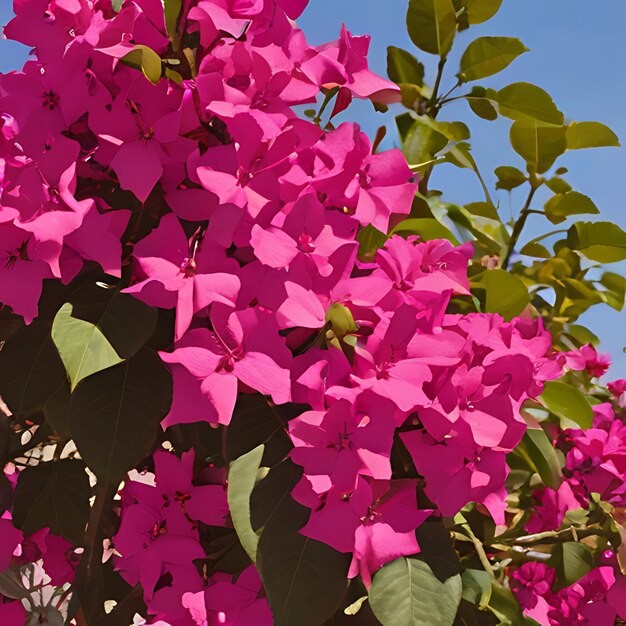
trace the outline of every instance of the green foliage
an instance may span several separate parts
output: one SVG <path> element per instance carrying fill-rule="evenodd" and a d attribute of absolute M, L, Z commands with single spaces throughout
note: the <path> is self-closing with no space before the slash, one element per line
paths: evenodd
<path fill-rule="evenodd" d="M 528 428 L 519 446 L 524 455 L 530 463 L 532 467 L 539 475 L 546 486 L 556 490 L 560 484 L 562 479 L 561 468 L 561 464 L 552 443 L 542 428 Z"/>
<path fill-rule="evenodd" d="M 230 463 L 228 475 L 228 503 L 233 524 L 242 546 L 252 561 L 256 562 L 256 555 L 259 538 L 252 527 L 250 516 L 250 497 L 257 480 L 259 470 L 263 456 L 264 446 L 260 445 Z"/>
<path fill-rule="evenodd" d="M 562 586 L 567 586 L 575 582 L 589 572 L 593 567 L 593 556 L 589 547 L 582 543 L 576 542 L 565 542 L 554 546 L 551 557 L 548 564 L 556 569 L 559 580 Z"/>
<path fill-rule="evenodd" d="M 591 407 L 584 394 L 578 389 L 565 382 L 559 381 L 547 381 L 544 386 L 544 390 L 540 397 L 543 404 L 554 414 L 559 417 L 568 419 L 576 423 L 582 428 L 590 428 L 593 421 L 593 412 Z"/>
<path fill-rule="evenodd" d="M 407 15 L 407 27 L 410 38 L 417 47 L 426 52 L 445 58 L 451 49 L 456 31 L 456 16 L 452 0 L 410 0 Z"/>
<path fill-rule="evenodd" d="M 462 0 L 462 4 L 467 15 L 469 24 L 478 24 L 489 20 L 497 13 L 502 3 L 502 0 Z"/>
<path fill-rule="evenodd" d="M 568 126 L 567 133 L 567 143 L 568 149 L 572 150 L 599 147 L 620 147 L 619 139 L 612 130 L 603 124 L 596 122 L 573 122 Z"/>
<path fill-rule="evenodd" d="M 482 79 L 502 71 L 519 56 L 528 50 L 519 39 L 504 37 L 481 37 L 469 44 L 461 59 L 460 64 L 459 81 L 468 82 Z"/>
<path fill-rule="evenodd" d="M 580 251 L 588 259 L 602 263 L 610 263 L 626 259 L 626 234 L 618 225 L 608 222 L 578 222 L 569 229 L 567 237 L 567 244 L 571 249 Z"/>
<path fill-rule="evenodd" d="M 122 363 L 92 375 L 85 379 L 73 393 L 69 405 L 69 424 L 70 432 L 82 457 L 103 484 L 114 484 L 148 455 L 154 444 L 160 428 L 160 423 L 167 413 L 171 404 L 172 390 L 171 376 L 157 355 L 146 347 Z"/>
<path fill-rule="evenodd" d="M 145 45 L 139 44 L 134 46 L 132 50 L 122 57 L 121 62 L 142 72 L 146 78 L 154 84 L 158 83 L 162 75 L 162 62 L 160 56 L 153 50 Z"/>
<path fill-rule="evenodd" d="M 494 97 L 500 114 L 513 120 L 531 119 L 550 124 L 560 125 L 564 124 L 564 115 L 557 107 L 549 94 L 539 87 L 530 83 L 522 82 L 517 82 L 500 89 Z"/>
<path fill-rule="evenodd" d="M 28 417 L 41 408 L 46 400 L 65 380 L 65 370 L 50 335 L 50 324 L 37 321 L 30 326 L 19 329 L 7 340 L 0 351 L 0 395 L 11 407 L 15 415 Z"/>
<path fill-rule="evenodd" d="M 565 152 L 567 146 L 565 136 L 565 127 L 538 121 L 534 119 L 520 119 L 511 126 L 510 137 L 512 147 L 526 162 L 529 173 L 544 173 L 551 168 L 558 157 Z"/>
<path fill-rule="evenodd" d="M 462 595 L 461 575 L 452 576 L 442 583 L 433 573 L 428 564 L 413 558 L 399 558 L 384 566 L 375 574 L 370 591 L 369 600 L 375 615 L 384 626 L 452 626 Z"/>
<path fill-rule="evenodd" d="M 43 528 L 49 527 L 51 532 L 62 536 L 75 545 L 81 545 L 89 515 L 91 490 L 84 463 L 79 460 L 64 459 L 57 461 L 52 461 L 25 468 L 19 475 L 13 508 L 13 521 L 27 536 Z"/>

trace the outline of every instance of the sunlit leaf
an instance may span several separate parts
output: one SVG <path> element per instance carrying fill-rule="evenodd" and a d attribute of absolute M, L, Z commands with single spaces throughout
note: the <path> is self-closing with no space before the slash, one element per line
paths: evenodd
<path fill-rule="evenodd" d="M 398 234 L 414 234 L 419 235 L 423 240 L 442 239 L 447 239 L 456 245 L 460 245 L 458 241 L 451 231 L 448 229 L 436 219 L 422 218 L 411 218 L 402 221 L 393 228 L 389 235 Z"/>
<path fill-rule="evenodd" d="M 560 223 L 570 216 L 582 214 L 598 214 L 599 210 L 589 197 L 575 191 L 567 191 L 566 193 L 554 195 L 544 206 L 546 215 L 551 222 L 555 224 Z"/>
<path fill-rule="evenodd" d="M 559 461 L 552 443 L 547 436 L 544 430 L 540 428 L 528 428 L 520 444 L 524 449 L 533 464 L 535 469 L 542 479 L 544 485 L 553 489 L 557 489 L 561 482 L 561 467 Z"/>
<path fill-rule="evenodd" d="M 568 384 L 561 381 L 547 381 L 540 397 L 541 402 L 553 413 L 557 416 L 568 419 L 576 423 L 583 428 L 590 428 L 593 421 L 593 412 L 589 403 L 582 392 Z"/>
<path fill-rule="evenodd" d="M 496 183 L 496 188 L 510 191 L 511 190 L 521 185 L 527 181 L 527 176 L 517 168 L 510 166 L 500 166 L 495 169 L 495 173 L 498 179 Z"/>
<path fill-rule="evenodd" d="M 496 97 L 500 114 L 514 120 L 531 119 L 557 125 L 562 125 L 564 121 L 563 113 L 559 111 L 550 95 L 538 86 L 524 82 L 518 82 L 507 86 L 498 91 Z"/>
<path fill-rule="evenodd" d="M 452 0 L 410 0 L 406 19 L 407 23 L 408 34 L 415 45 L 423 51 L 442 57 L 446 57 L 452 46 L 456 31 L 456 15 Z"/>
<path fill-rule="evenodd" d="M 462 0 L 467 13 L 469 24 L 480 24 L 492 18 L 499 10 L 503 0 Z"/>
<path fill-rule="evenodd" d="M 398 84 L 405 83 L 419 86 L 423 85 L 424 73 L 424 66 L 410 53 L 400 48 L 390 45 L 387 49 L 387 71 L 390 79 Z"/>
<path fill-rule="evenodd" d="M 506 271 L 501 269 L 495 269 L 486 271 L 472 282 L 472 286 L 485 291 L 485 312 L 501 314 L 508 321 L 522 312 L 530 301 L 530 296 L 526 287 L 520 279 Z"/>
<path fill-rule="evenodd" d="M 546 172 L 560 155 L 566 151 L 565 127 L 545 123 L 534 120 L 527 119 L 515 121 L 510 130 L 510 140 L 514 149 L 527 163 L 529 171 L 540 173 Z"/>
<path fill-rule="evenodd" d="M 567 244 L 571 249 L 579 251 L 589 259 L 603 263 L 610 263 L 626 259 L 626 233 L 616 224 L 609 222 L 578 222 L 569 229 L 567 237 Z"/>
<path fill-rule="evenodd" d="M 519 39 L 507 37 L 481 37 L 470 43 L 466 49 L 460 61 L 460 71 L 458 75 L 459 79 L 465 82 L 482 79 L 497 73 L 504 69 L 519 56 L 528 50 Z"/>
<path fill-rule="evenodd" d="M 129 52 L 125 56 L 121 58 L 121 62 L 142 72 L 146 78 L 154 84 L 158 83 L 162 74 L 162 64 L 161 59 L 157 53 L 146 45 L 138 44 Z"/>
<path fill-rule="evenodd" d="M 566 133 L 567 143 L 567 148 L 571 150 L 599 147 L 619 147 L 620 143 L 616 134 L 607 126 L 598 122 L 573 122 L 568 125 Z"/>

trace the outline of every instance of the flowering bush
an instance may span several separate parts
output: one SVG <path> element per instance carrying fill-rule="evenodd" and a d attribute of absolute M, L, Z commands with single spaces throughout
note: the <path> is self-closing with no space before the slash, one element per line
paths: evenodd
<path fill-rule="evenodd" d="M 585 308 L 586 258 L 606 263 L 623 258 L 625 234 L 615 226 L 578 222 L 551 252 L 534 240 L 520 252 L 543 259 L 527 267 L 516 247 L 535 191 L 544 184 L 556 193 L 545 213 L 554 222 L 585 211 L 566 181 L 541 177 L 564 149 L 616 143 L 610 130 L 595 122 L 565 125 L 553 102 L 514 114 L 503 93 L 476 88 L 467 96 L 480 114 L 513 116 L 512 146 L 527 162 L 528 175 L 500 167 L 500 188 L 530 184 L 530 197 L 509 234 L 490 198 L 465 208 L 446 204 L 426 187 L 434 164 L 443 160 L 475 170 L 465 125 L 435 120 L 448 95 L 430 89 L 417 60 L 404 50 L 390 49 L 388 81 L 370 72 L 366 61 L 369 40 L 342 29 L 338 41 L 311 47 L 295 23 L 307 0 L 17 0 L 4 33 L 34 49 L 23 70 L 0 76 L 0 303 L 0 393 L 4 401 L 0 424 L 0 583 L 2 624 L 209 626 L 360 624 L 610 624 L 626 615 L 623 599 L 626 529 L 624 383 L 598 386 L 609 360 L 595 351 L 593 334 L 573 322 Z M 446 57 L 456 31 L 491 15 L 478 14 L 474 3 L 442 2 L 442 14 L 411 0 L 408 29 L 418 48 Z M 380 151 L 353 122 L 334 122 L 354 98 L 370 100 L 378 110 L 402 103 L 412 110 L 397 118 L 404 149 Z M 493 38 L 469 45 L 457 86 L 502 70 L 518 41 Z M 624 282 L 619 275 L 604 272 L 588 301 L 622 307 Z M 529 132 L 541 148 L 533 157 L 526 148 Z M 540 291 L 554 289 L 554 303 Z"/>

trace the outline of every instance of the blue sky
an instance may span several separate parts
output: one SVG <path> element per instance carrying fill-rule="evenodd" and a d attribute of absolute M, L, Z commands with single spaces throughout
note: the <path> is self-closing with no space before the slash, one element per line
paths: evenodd
<path fill-rule="evenodd" d="M 453 76 L 465 46 L 476 37 L 486 35 L 519 37 L 530 50 L 499 75 L 480 83 L 497 88 L 516 81 L 533 82 L 549 92 L 568 119 L 600 121 L 610 126 L 626 145 L 626 55 L 622 33 L 626 24 L 626 4 L 621 0 L 603 0 L 592 7 L 581 0 L 505 0 L 496 18 L 460 34 L 448 64 L 448 87 L 452 86 Z M 405 33 L 406 0 L 312 0 L 299 22 L 311 43 L 320 43 L 337 38 L 342 21 L 355 34 L 371 34 L 370 67 L 385 76 L 387 45 L 395 45 L 414 52 L 427 66 L 427 80 L 433 81 L 436 58 L 416 50 Z M 601 218 L 618 224 L 626 230 L 626 205 L 623 188 L 626 181 L 626 148 L 570 152 L 558 162 L 571 170 L 566 177 L 576 190 L 591 196 L 601 211 Z M 524 166 L 508 144 L 508 121 L 489 122 L 476 118 L 463 101 L 449 106 L 442 118 L 467 122 L 472 132 L 474 156 L 484 176 L 493 182 L 493 169 L 501 164 Z M 602 304 L 580 319 L 601 337 L 603 351 L 610 352 L 615 362 L 612 377 L 626 377 L 626 312 L 618 313 Z M 463 203 L 482 199 L 479 186 L 471 173 L 446 165 L 438 168 L 432 179 L 432 186 L 444 190 L 448 201 Z M 360 122 L 370 137 L 381 124 L 393 129 L 394 110 L 385 115 L 375 113 L 368 103 L 355 103 L 350 110 L 350 118 Z M 0 71 L 4 72 L 19 68 L 26 57 L 26 49 L 15 42 L 3 41 L 0 57 Z M 500 192 L 501 207 L 508 213 L 510 207 L 515 213 L 524 201 L 520 196 Z M 540 217 L 534 216 L 527 230 L 531 236 L 548 230 Z M 2 0 L 0 4 L 0 23 L 4 24 L 11 18 L 11 2 Z M 609 268 L 624 274 L 626 262 Z M 384 145 L 391 147 L 395 139 L 391 132 Z"/>

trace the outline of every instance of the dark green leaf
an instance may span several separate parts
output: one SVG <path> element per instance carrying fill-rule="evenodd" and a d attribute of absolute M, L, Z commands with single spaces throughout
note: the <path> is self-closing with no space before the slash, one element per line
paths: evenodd
<path fill-rule="evenodd" d="M 441 519 L 429 518 L 416 529 L 416 536 L 421 549 L 420 555 L 431 569 L 434 575 L 442 582 L 460 573 L 460 564 L 459 557 L 452 545 L 450 532 L 444 525 Z"/>
<path fill-rule="evenodd" d="M 461 578 L 458 574 L 449 578 L 443 583 L 438 580 L 426 563 L 416 559 L 403 557 L 385 565 L 375 574 L 370 591 L 369 600 L 374 613 L 384 626 L 452 626 L 461 598 L 462 590 Z"/>
<path fill-rule="evenodd" d="M 438 220 L 430 218 L 409 218 L 401 222 L 394 227 L 389 235 L 398 234 L 418 234 L 423 240 L 442 239 L 446 239 L 459 246 L 459 242 L 449 229 L 442 225 Z"/>
<path fill-rule="evenodd" d="M 497 73 L 504 69 L 519 56 L 528 50 L 519 39 L 507 37 L 481 37 L 469 44 L 462 57 L 460 63 L 459 79 L 465 82 L 482 79 Z"/>
<path fill-rule="evenodd" d="M 593 412 L 589 403 L 582 392 L 568 384 L 560 381 L 547 381 L 544 386 L 544 390 L 540 397 L 541 402 L 553 413 L 559 417 L 568 419 L 576 423 L 583 429 L 590 428 L 593 421 Z"/>
<path fill-rule="evenodd" d="M 565 152 L 566 148 L 565 131 L 564 127 L 545 123 L 534 120 L 527 119 L 515 121 L 510 130 L 510 140 L 515 151 L 526 161 L 529 170 L 540 174 L 546 172 L 553 164 L 557 157 Z"/>
<path fill-rule="evenodd" d="M 452 0 L 410 0 L 406 19 L 409 36 L 415 45 L 426 52 L 446 57 L 452 46 L 456 30 L 456 16 Z"/>
<path fill-rule="evenodd" d="M 554 224 L 561 223 L 570 216 L 582 214 L 598 214 L 599 210 L 590 198 L 587 196 L 575 191 L 569 191 L 563 194 L 559 193 L 548 200 L 544 207 L 547 218 Z"/>
<path fill-rule="evenodd" d="M 608 222 L 578 222 L 569 229 L 567 237 L 567 244 L 570 249 L 578 250 L 589 259 L 603 263 L 610 263 L 626 259 L 626 233 L 618 225 Z"/>
<path fill-rule="evenodd" d="M 47 526 L 54 533 L 62 536 L 75 545 L 81 545 L 90 510 L 89 500 L 91 496 L 91 490 L 84 463 L 78 460 L 66 459 L 41 463 L 35 466 L 25 468 L 19 475 L 13 509 L 13 521 L 27 536 Z"/>
<path fill-rule="evenodd" d="M 374 260 L 377 250 L 383 247 L 388 238 L 386 234 L 380 231 L 370 224 L 367 225 L 367 226 L 360 228 L 356 238 L 359 244 L 358 258 L 364 262 L 371 262 Z"/>
<path fill-rule="evenodd" d="M 540 428 L 528 428 L 520 445 L 523 447 L 528 457 L 532 462 L 535 469 L 546 486 L 556 490 L 560 484 L 562 479 L 560 463 L 552 443 L 548 438 L 544 430 Z"/>
<path fill-rule="evenodd" d="M 71 394 L 68 381 L 64 381 L 48 398 L 43 407 L 43 412 L 46 420 L 58 437 L 69 438 L 69 405 Z"/>
<path fill-rule="evenodd" d="M 498 111 L 489 99 L 482 97 L 475 97 L 469 96 L 466 98 L 471 109 L 478 117 L 491 121 L 497 119 L 498 115 Z"/>
<path fill-rule="evenodd" d="M 286 432 L 287 419 L 296 416 L 289 414 L 281 415 L 287 408 L 274 406 L 261 394 L 240 394 L 235 407 L 231 421 L 227 430 L 226 448 L 229 461 L 233 460 L 252 450 L 261 444 L 265 444 L 265 450 L 262 465 L 271 466 L 281 461 L 292 447 L 291 441 Z M 296 410 L 298 405 L 288 405 Z M 300 413 L 304 409 L 300 406 Z"/>
<path fill-rule="evenodd" d="M 424 72 L 424 66 L 410 53 L 400 48 L 390 45 L 387 49 L 387 71 L 390 79 L 398 84 L 405 83 L 419 86 L 423 86 Z"/>
<path fill-rule="evenodd" d="M 154 84 L 158 83 L 162 74 L 162 66 L 161 59 L 157 53 L 146 45 L 138 44 L 131 51 L 121 58 L 121 62 L 142 72 L 146 78 Z"/>
<path fill-rule="evenodd" d="M 263 455 L 264 446 L 260 445 L 230 463 L 228 475 L 228 503 L 233 524 L 240 542 L 252 561 L 256 562 L 256 555 L 259 538 L 252 528 L 250 517 L 250 497 L 257 480 L 258 473 Z"/>
<path fill-rule="evenodd" d="M 21 328 L 11 335 L 0 351 L 0 395 L 15 415 L 28 416 L 40 408 L 51 393 L 65 381 L 66 377 L 64 367 L 50 335 L 50 325 L 36 320 L 33 324 Z"/>
<path fill-rule="evenodd" d="M 547 563 L 556 569 L 559 581 L 562 587 L 564 587 L 572 584 L 589 572 L 593 567 L 593 556 L 590 550 L 586 545 L 576 542 L 567 542 L 554 545 L 551 557 Z"/>
<path fill-rule="evenodd" d="M 319 626 L 332 616 L 339 608 L 347 589 L 348 555 L 337 552 L 327 545 L 304 536 L 298 531 L 306 524 L 310 511 L 293 500 L 290 494 L 286 494 L 278 503 L 263 527 L 257 550 L 257 566 L 265 588 L 276 626 Z"/>
<path fill-rule="evenodd" d="M 568 125 L 566 133 L 567 143 L 567 148 L 571 150 L 599 147 L 620 147 L 619 139 L 612 130 L 603 124 L 596 122 L 573 122 Z"/>
<path fill-rule="evenodd" d="M 472 282 L 472 286 L 485 291 L 485 312 L 492 313 L 500 313 L 507 321 L 521 313 L 530 301 L 530 296 L 526 287 L 520 279 L 504 270 L 500 269 L 492 269 L 485 272 Z"/>
<path fill-rule="evenodd" d="M 498 179 L 496 186 L 497 189 L 511 190 L 523 184 L 527 180 L 527 176 L 522 172 L 516 168 L 511 166 L 500 166 L 495 169 L 495 173 Z"/>
<path fill-rule="evenodd" d="M 462 0 L 467 13 L 469 24 L 480 24 L 490 19 L 498 12 L 503 0 Z"/>
<path fill-rule="evenodd" d="M 523 616 L 522 611 L 513 593 L 509 590 L 502 587 L 501 585 L 494 581 L 492 585 L 491 595 L 489 603 L 489 609 L 501 620 L 501 624 L 509 626 L 525 626 L 534 622 Z"/>
<path fill-rule="evenodd" d="M 182 0 L 164 0 L 164 9 L 166 26 L 167 32 L 173 45 L 175 51 L 178 49 L 178 41 L 179 39 L 177 31 L 178 19 L 182 4 Z"/>
<path fill-rule="evenodd" d="M 70 430 L 81 456 L 99 480 L 115 482 L 147 456 L 151 451 L 160 428 L 160 423 L 169 410 L 172 396 L 172 383 L 171 376 L 156 354 L 144 348 L 129 360 L 93 375 L 82 381 L 72 396 L 69 408 Z"/>
<path fill-rule="evenodd" d="M 488 573 L 483 570 L 467 569 L 462 574 L 462 578 L 463 588 L 462 597 L 469 602 L 483 609 L 487 606 L 491 597 L 492 589 L 492 578 Z"/>
<path fill-rule="evenodd" d="M 564 121 L 563 113 L 559 110 L 549 94 L 537 86 L 526 82 L 518 82 L 505 87 L 497 92 L 496 98 L 500 114 L 514 120 L 531 119 L 551 124 L 562 125 Z"/>

